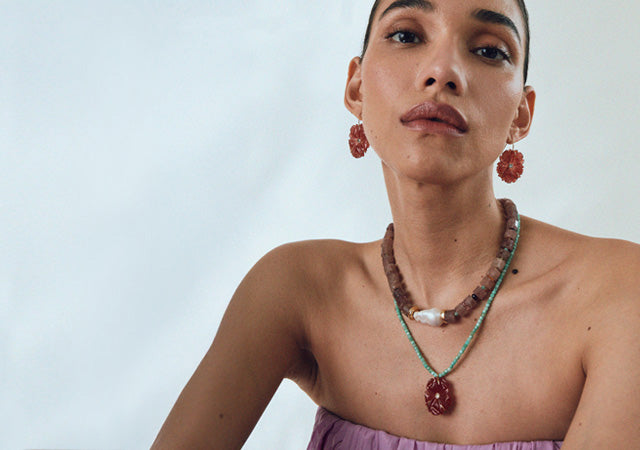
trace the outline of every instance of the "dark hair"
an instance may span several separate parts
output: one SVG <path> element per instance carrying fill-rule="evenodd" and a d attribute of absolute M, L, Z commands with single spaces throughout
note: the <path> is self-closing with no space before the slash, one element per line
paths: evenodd
<path fill-rule="evenodd" d="M 530 36 L 529 15 L 524 0 L 516 0 L 521 11 L 525 25 L 525 49 L 524 72 L 524 81 L 526 84 L 528 73 L 530 46 Z M 368 46 L 373 20 L 381 0 L 375 0 L 370 15 L 364 38 L 363 47 L 361 58 L 363 58 Z"/>

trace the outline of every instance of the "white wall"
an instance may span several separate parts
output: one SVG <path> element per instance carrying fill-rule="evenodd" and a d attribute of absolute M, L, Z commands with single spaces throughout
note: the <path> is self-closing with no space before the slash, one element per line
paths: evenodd
<path fill-rule="evenodd" d="M 148 448 L 179 392 L 211 342 L 227 302 L 246 271 L 264 252 L 285 241 L 326 237 L 361 241 L 379 239 L 390 219 L 378 159 L 372 154 L 357 162 L 350 157 L 346 143 L 348 128 L 354 122 L 341 103 L 348 59 L 358 53 L 371 0 L 280 1 L 29 1 L 0 1 L 0 399 L 3 448 Z M 532 135 L 518 147 L 526 155 L 525 177 L 512 187 L 497 183 L 497 194 L 515 199 L 522 213 L 583 233 L 640 241 L 638 190 L 638 149 L 640 8 L 636 1 L 612 5 L 598 0 L 529 0 L 533 35 L 530 82 L 538 89 L 538 103 Z M 310 434 L 316 406 L 291 383 L 285 381 L 245 448 L 303 449 Z"/>

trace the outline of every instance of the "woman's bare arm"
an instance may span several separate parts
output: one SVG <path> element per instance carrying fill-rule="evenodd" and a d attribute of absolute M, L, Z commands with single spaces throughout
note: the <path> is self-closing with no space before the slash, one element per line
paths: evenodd
<path fill-rule="evenodd" d="M 640 269 L 640 246 L 626 243 L 616 243 L 620 248 L 614 258 L 603 257 L 598 270 L 605 271 L 610 281 L 608 286 L 601 291 L 596 303 L 590 307 L 589 321 L 585 324 L 588 344 L 583 360 L 586 378 L 582 396 L 562 448 L 583 450 L 608 448 L 625 449 L 637 448 L 640 444 L 640 390 L 637 385 L 640 378 L 640 285 L 637 274 Z"/>
<path fill-rule="evenodd" d="M 299 362 L 304 332 L 301 317 L 300 299 L 296 294 L 301 281 L 296 244 L 281 247 L 269 253 L 256 264 L 241 283 L 229 304 L 212 345 L 179 397 L 153 444 L 152 449 L 222 449 L 241 448 L 284 377 Z"/>

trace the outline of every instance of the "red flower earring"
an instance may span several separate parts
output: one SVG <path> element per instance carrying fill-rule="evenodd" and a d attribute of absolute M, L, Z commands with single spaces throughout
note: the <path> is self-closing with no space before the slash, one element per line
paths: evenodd
<path fill-rule="evenodd" d="M 359 122 L 358 124 L 352 126 L 350 130 L 349 139 L 349 145 L 352 155 L 356 158 L 360 158 L 364 156 L 366 152 L 369 147 L 369 144 L 364 131 L 363 125 Z"/>
<path fill-rule="evenodd" d="M 511 150 L 505 150 L 501 155 L 496 169 L 500 178 L 507 183 L 512 183 L 519 179 L 523 172 L 523 165 L 524 159 L 523 154 L 514 148 L 513 142 Z"/>

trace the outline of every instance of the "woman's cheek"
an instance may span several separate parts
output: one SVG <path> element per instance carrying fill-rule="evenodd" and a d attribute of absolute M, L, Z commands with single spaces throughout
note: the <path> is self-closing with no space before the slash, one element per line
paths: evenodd
<path fill-rule="evenodd" d="M 397 89 L 389 80 L 388 68 L 378 67 L 363 74 L 363 103 L 362 110 L 365 132 L 372 146 L 376 148 L 375 142 L 379 142 L 380 137 L 388 135 L 389 131 L 387 128 L 396 121 L 393 120 L 394 113 L 398 108 L 394 101 L 398 96 Z"/>

